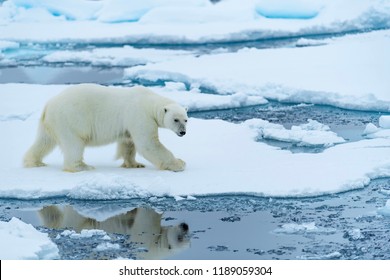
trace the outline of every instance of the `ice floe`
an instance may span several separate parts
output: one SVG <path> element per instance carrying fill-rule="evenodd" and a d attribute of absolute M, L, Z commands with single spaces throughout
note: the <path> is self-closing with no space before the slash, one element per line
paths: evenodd
<path fill-rule="evenodd" d="M 388 216 L 390 216 L 390 199 L 388 200 L 387 200 L 385 205 L 383 206 L 385 207 L 379 208 L 377 212 L 381 215 Z"/>
<path fill-rule="evenodd" d="M 303 48 L 287 48 L 265 49 L 246 48 L 236 52 L 213 54 L 196 57 L 191 56 L 181 57 L 177 59 L 158 63 L 152 63 L 127 69 L 125 75 L 131 79 L 155 82 L 161 80 L 196 84 L 220 94 L 228 94 L 240 92 L 253 96 L 257 95 L 267 99 L 288 102 L 322 104 L 351 109 L 367 110 L 390 111 L 390 100 L 388 78 L 390 74 L 390 53 L 386 52 L 386 48 L 390 48 L 390 35 L 389 30 L 346 36 L 334 40 L 326 45 Z"/>
<path fill-rule="evenodd" d="M 25 259 L 59 259 L 59 251 L 57 247 L 50 239 L 46 233 L 43 233 L 37 230 L 31 225 L 27 224 L 16 218 L 13 218 L 7 222 L 0 221 L 0 259 L 4 260 L 6 259 L 10 260 Z"/>
<path fill-rule="evenodd" d="M 379 127 L 378 127 L 371 123 L 367 124 L 367 125 L 363 133 L 364 136 L 368 138 L 390 138 L 390 116 L 386 115 L 379 117 Z"/>
<path fill-rule="evenodd" d="M 268 139 L 293 143 L 299 146 L 321 146 L 328 147 L 337 144 L 346 142 L 342 137 L 337 136 L 337 134 L 331 131 L 329 127 L 320 123 L 317 121 L 309 119 L 307 123 L 296 126 L 292 126 L 291 129 L 286 129 L 283 125 L 277 124 L 273 124 L 267 121 L 259 119 L 252 119 L 245 122 L 249 127 L 255 129 L 258 133 L 258 137 L 262 139 Z"/>
<path fill-rule="evenodd" d="M 314 221 L 309 223 L 304 223 L 300 224 L 294 223 L 290 223 L 281 225 L 280 227 L 274 230 L 273 229 L 273 233 L 280 234 L 331 234 L 335 232 L 337 230 L 330 228 L 323 228 L 316 225 Z"/>
<path fill-rule="evenodd" d="M 90 42 L 94 41 L 162 44 L 204 43 L 221 42 L 238 42 L 262 39 L 321 34 L 337 33 L 375 29 L 390 28 L 390 6 L 387 1 L 371 0 L 354 1 L 320 0 L 313 1 L 305 0 L 226 0 L 213 3 L 207 0 L 193 0 L 184 2 L 179 0 L 159 1 L 155 0 L 139 1 L 111 0 L 104 1 L 68 0 L 59 0 L 55 2 L 46 0 L 7 0 L 0 7 L 0 40 L 55 42 L 78 41 Z M 30 32 L 23 32 L 26 28 Z"/>
<path fill-rule="evenodd" d="M 47 167 L 26 169 L 22 167 L 23 154 L 32 143 L 42 108 L 47 100 L 65 87 L 64 85 L 53 86 L 18 84 L 0 85 L 0 98 L 8 101 L 0 103 L 0 114 L 4 116 L 9 115 L 13 112 L 23 115 L 31 113 L 26 119 L 4 118 L 0 123 L 2 138 L 0 165 L 0 196 L 4 198 L 23 198 L 27 199 L 63 196 L 80 199 L 127 199 L 135 197 L 142 198 L 167 196 L 180 197 L 215 194 L 246 194 L 262 196 L 300 197 L 327 194 L 365 187 L 373 179 L 390 175 L 390 160 L 388 156 L 390 145 L 390 138 L 379 138 L 343 143 L 330 147 L 318 154 L 296 154 L 256 141 L 258 134 L 257 129 L 249 127 L 248 123 L 231 123 L 220 120 L 205 120 L 190 118 L 188 125 L 188 132 L 185 137 L 179 138 L 168 130 L 160 129 L 160 139 L 175 155 L 187 161 L 187 170 L 178 173 L 158 170 L 142 158 L 137 159 L 146 164 L 146 169 L 119 169 L 120 162 L 114 160 L 116 145 L 86 149 L 85 161 L 97 168 L 93 171 L 70 174 L 62 171 L 62 153 L 57 149 L 46 158 Z M 295 130 L 286 130 L 293 135 L 299 133 L 331 133 L 326 127 L 317 122 L 312 121 L 297 126 Z M 171 96 L 174 100 L 178 94 Z M 273 125 L 266 123 L 265 127 Z M 315 130 L 305 130 L 311 127 Z M 279 126 L 280 131 L 285 131 Z"/>

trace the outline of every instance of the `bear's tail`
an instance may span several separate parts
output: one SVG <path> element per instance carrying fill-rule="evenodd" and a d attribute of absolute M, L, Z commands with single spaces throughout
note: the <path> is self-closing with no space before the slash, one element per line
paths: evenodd
<path fill-rule="evenodd" d="M 44 126 L 45 114 L 45 109 L 40 120 L 37 134 L 36 139 L 34 143 L 26 153 L 24 157 L 24 167 L 33 167 L 46 166 L 42 161 L 43 158 L 53 150 L 56 145 L 55 139 L 49 134 Z"/>

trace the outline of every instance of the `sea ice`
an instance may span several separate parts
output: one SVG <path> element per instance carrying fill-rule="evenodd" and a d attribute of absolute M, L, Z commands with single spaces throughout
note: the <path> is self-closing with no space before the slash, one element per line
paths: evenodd
<path fill-rule="evenodd" d="M 276 1 L 266 0 L 224 0 L 213 4 L 207 0 L 182 1 L 178 0 L 160 1 L 155 0 L 133 1 L 117 0 L 96 1 L 76 0 L 58 0 L 54 2 L 47 0 L 7 0 L 0 7 L 0 40 L 54 42 L 76 41 L 81 42 L 115 42 L 165 44 L 228 42 L 239 42 L 273 38 L 292 37 L 307 35 L 338 33 L 390 28 L 390 6 L 388 1 L 376 0 L 347 1 L 327 0 L 280 0 Z"/>
<path fill-rule="evenodd" d="M 384 115 L 379 118 L 379 126 L 384 129 L 390 129 L 390 116 L 386 115 L 385 117 Z"/>
<path fill-rule="evenodd" d="M 183 56 L 193 54 L 189 51 L 175 50 L 141 49 L 137 49 L 127 45 L 122 47 L 102 48 L 97 48 L 92 50 L 72 51 L 67 50 L 61 51 L 55 51 L 43 57 L 41 61 L 53 63 L 82 64 L 96 66 L 129 66 L 140 65 L 148 63 L 159 62 Z"/>
<path fill-rule="evenodd" d="M 329 147 L 333 145 L 346 142 L 342 137 L 337 136 L 337 134 L 331 131 L 329 127 L 309 118 L 308 123 L 297 126 L 292 126 L 291 129 L 286 129 L 283 125 L 275 124 L 259 119 L 252 119 L 245 122 L 249 127 L 255 129 L 258 133 L 258 137 L 261 138 L 293 143 L 299 146 L 318 146 Z"/>
<path fill-rule="evenodd" d="M 115 244 L 107 242 L 106 242 L 99 244 L 95 249 L 95 251 L 102 252 L 100 251 L 114 250 L 118 250 L 120 249 L 120 245 L 119 244 Z"/>
<path fill-rule="evenodd" d="M 390 34 L 389 30 L 373 32 L 346 36 L 332 40 L 328 45 L 300 48 L 285 48 L 265 49 L 245 48 L 235 52 L 204 55 L 198 57 L 190 56 L 180 57 L 176 59 L 133 67 L 126 70 L 125 76 L 130 79 L 155 82 L 160 80 L 167 81 L 181 82 L 188 85 L 195 84 L 219 94 L 230 94 L 239 92 L 252 96 L 256 95 L 268 99 L 289 102 L 301 103 L 301 102 L 334 106 L 351 109 L 368 110 L 374 110 L 390 112 L 390 106 L 389 85 L 387 80 L 390 75 L 390 53 L 384 50 L 390 47 Z"/>
<path fill-rule="evenodd" d="M 381 208 L 378 209 L 378 213 L 385 216 L 390 216 L 390 198 L 388 201 L 387 199 L 385 206 Z"/>
<path fill-rule="evenodd" d="M 330 234 L 335 232 L 335 230 L 331 228 L 323 228 L 316 226 L 315 222 L 311 222 L 309 223 L 304 223 L 300 224 L 296 223 L 290 223 L 284 224 L 280 227 L 274 230 L 273 229 L 273 233 L 280 234 L 308 234 L 313 233 L 322 234 L 327 233 L 325 234 Z"/>
<path fill-rule="evenodd" d="M 11 260 L 24 259 L 59 259 L 59 251 L 57 247 L 50 239 L 46 233 L 42 233 L 38 231 L 31 225 L 23 222 L 16 218 L 13 218 L 7 222 L 0 221 L 0 259 L 4 260 L 7 259 Z"/>
<path fill-rule="evenodd" d="M 379 127 L 378 127 L 371 123 L 367 124 L 363 134 L 366 138 L 390 138 L 390 116 L 385 115 L 387 116 L 381 116 L 379 119 Z"/>

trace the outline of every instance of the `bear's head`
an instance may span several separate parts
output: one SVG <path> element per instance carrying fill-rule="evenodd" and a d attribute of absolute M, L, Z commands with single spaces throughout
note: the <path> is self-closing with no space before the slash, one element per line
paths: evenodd
<path fill-rule="evenodd" d="M 185 135 L 186 133 L 186 127 L 188 119 L 187 113 L 186 109 L 177 104 L 170 104 L 166 106 L 165 105 L 164 110 L 163 127 L 167 128 L 171 130 L 179 136 L 181 137 Z"/>

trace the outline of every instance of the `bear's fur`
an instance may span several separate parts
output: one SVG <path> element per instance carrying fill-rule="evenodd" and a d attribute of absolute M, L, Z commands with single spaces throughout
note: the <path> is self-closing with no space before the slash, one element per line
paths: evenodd
<path fill-rule="evenodd" d="M 131 168 L 138 168 L 145 166 L 135 161 L 136 151 L 158 168 L 163 170 L 182 171 L 185 167 L 185 162 L 174 157 L 172 153 L 160 143 L 158 135 L 158 127 L 168 128 L 180 136 L 186 135 L 186 124 L 188 119 L 186 109 L 169 99 L 158 95 L 145 87 L 139 86 L 128 88 L 119 88 L 90 84 L 80 84 L 68 88 L 47 102 L 41 117 L 36 140 L 24 157 L 24 167 L 31 167 L 45 166 L 42 159 L 53 150 L 57 144 L 62 151 L 64 158 L 64 171 L 75 172 L 94 168 L 83 163 L 83 154 L 85 146 L 98 146 L 108 144 L 116 141 L 118 143 L 117 156 L 124 159 L 122 167 Z"/>

